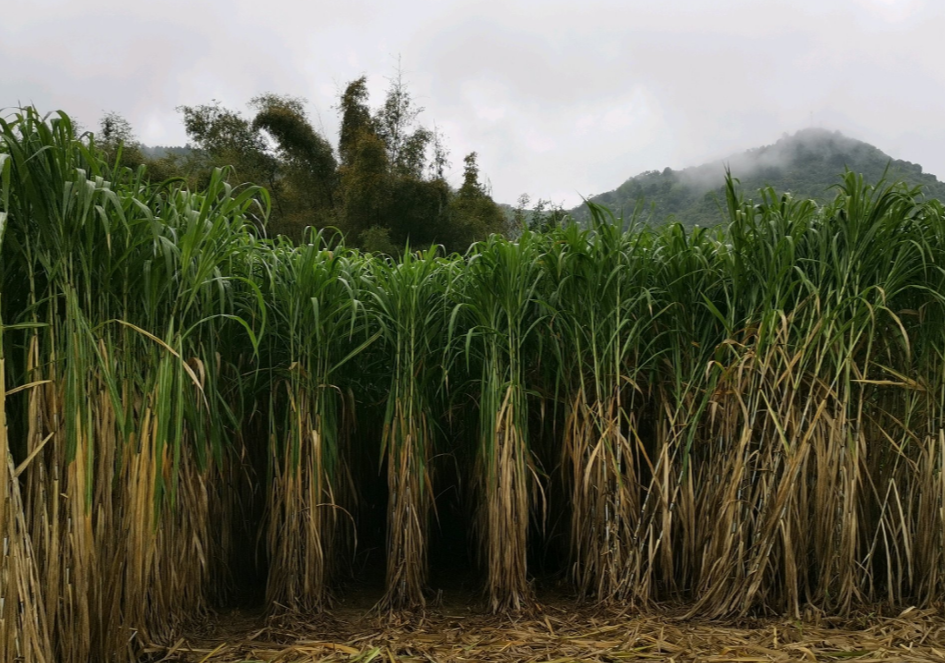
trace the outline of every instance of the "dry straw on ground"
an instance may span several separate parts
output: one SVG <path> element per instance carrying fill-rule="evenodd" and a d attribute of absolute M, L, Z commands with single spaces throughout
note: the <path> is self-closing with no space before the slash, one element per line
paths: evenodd
<path fill-rule="evenodd" d="M 894 617 L 865 616 L 848 620 L 812 619 L 803 622 L 765 619 L 734 622 L 687 621 L 672 614 L 639 616 L 622 611 L 582 610 L 570 604 L 545 605 L 536 617 L 521 620 L 465 613 L 460 610 L 433 611 L 404 621 L 370 618 L 346 609 L 316 622 L 272 622 L 266 627 L 250 616 L 226 615 L 207 623 L 203 633 L 182 638 L 173 647 L 149 649 L 155 660 L 209 663 L 268 662 L 375 661 L 379 663 L 417 661 L 447 663 L 470 661 L 569 663 L 573 661 L 740 661 L 746 663 L 753 661 L 945 661 L 945 618 L 940 611 L 909 609 Z"/>
<path fill-rule="evenodd" d="M 536 617 L 522 620 L 466 613 L 461 610 L 432 611 L 405 621 L 370 618 L 346 609 L 313 623 L 272 621 L 266 626 L 253 616 L 225 615 L 207 623 L 203 632 L 180 639 L 172 648 L 150 648 L 154 660 L 200 663 L 370 661 L 381 663 L 431 662 L 439 663 L 480 662 L 510 662 L 549 663 L 634 661 L 717 662 L 834 661 L 945 661 L 945 617 L 940 611 L 909 609 L 892 618 L 870 615 L 844 620 L 810 618 L 806 621 L 760 620 L 717 622 L 684 620 L 673 613 L 641 615 L 618 611 L 577 609 L 572 604 L 544 605 Z"/>

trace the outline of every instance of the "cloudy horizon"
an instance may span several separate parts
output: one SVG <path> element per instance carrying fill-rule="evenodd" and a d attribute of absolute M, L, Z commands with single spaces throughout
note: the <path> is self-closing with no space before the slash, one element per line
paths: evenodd
<path fill-rule="evenodd" d="M 0 58 L 13 65 L 0 69 L 0 108 L 33 103 L 44 111 L 62 109 L 91 129 L 105 111 L 117 111 L 131 122 L 140 140 L 149 145 L 179 145 L 187 142 L 177 106 L 219 102 L 245 112 L 250 98 L 266 91 L 303 97 L 314 123 L 334 145 L 337 141 L 337 96 L 347 82 L 367 74 L 373 105 L 378 105 L 399 61 L 410 92 L 425 110 L 420 121 L 443 130 L 451 153 L 451 181 L 458 182 L 464 153 L 475 150 L 497 201 L 512 204 L 521 193 L 573 207 L 582 197 L 610 190 L 641 171 L 693 166 L 774 141 L 812 124 L 872 143 L 893 157 L 921 164 L 925 170 L 945 180 L 945 70 L 942 66 L 945 2 L 898 0 L 664 2 L 601 0 L 587 3 L 519 1 L 370 3 L 366 1 L 297 3 L 207 0 L 195 6 L 182 0 L 139 3 L 93 0 L 80 4 L 51 0 L 6 0 L 0 28 Z"/>

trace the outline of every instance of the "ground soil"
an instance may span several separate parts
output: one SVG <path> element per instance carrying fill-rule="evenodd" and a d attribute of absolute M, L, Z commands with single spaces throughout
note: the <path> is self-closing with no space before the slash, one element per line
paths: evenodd
<path fill-rule="evenodd" d="M 431 606 L 421 613 L 395 616 L 371 614 L 369 601 L 361 594 L 337 605 L 330 613 L 309 619 L 290 615 L 268 616 L 253 610 L 234 610 L 218 613 L 169 646 L 148 646 L 144 660 L 191 663 L 372 661 L 376 663 L 435 662 L 526 662 L 561 663 L 580 661 L 766 662 L 771 661 L 945 661 L 945 611 L 911 609 L 885 616 L 873 612 L 844 620 L 812 615 L 803 620 L 764 618 L 719 623 L 685 618 L 683 610 L 670 607 L 640 611 L 595 608 L 559 598 L 544 601 L 529 617 L 487 616 L 475 599 Z"/>

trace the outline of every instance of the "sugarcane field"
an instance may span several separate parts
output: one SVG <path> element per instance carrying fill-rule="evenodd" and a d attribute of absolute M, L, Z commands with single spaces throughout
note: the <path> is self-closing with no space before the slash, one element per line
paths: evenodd
<path fill-rule="evenodd" d="M 588 201 L 585 220 L 486 236 L 461 253 L 435 243 L 390 253 L 351 246 L 332 228 L 310 229 L 298 240 L 266 232 L 273 202 L 266 188 L 242 183 L 228 167 L 214 168 L 199 186 L 177 179 L 158 181 L 111 158 L 66 114 L 23 107 L 0 120 L 0 663 L 376 661 L 928 661 L 945 660 L 945 207 L 910 184 L 839 170 L 826 203 L 727 179 L 714 227 L 659 224 Z"/>

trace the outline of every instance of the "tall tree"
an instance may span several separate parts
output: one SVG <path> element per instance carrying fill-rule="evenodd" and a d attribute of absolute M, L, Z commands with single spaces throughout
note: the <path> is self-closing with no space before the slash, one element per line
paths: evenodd
<path fill-rule="evenodd" d="M 259 132 L 253 129 L 251 123 L 238 112 L 221 106 L 219 102 L 214 101 L 209 104 L 194 106 L 184 106 L 177 108 L 183 115 L 185 130 L 189 138 L 197 148 L 192 165 L 194 169 L 203 171 L 207 178 L 214 167 L 225 165 L 233 166 L 240 181 L 261 184 L 269 190 L 274 199 L 274 211 L 278 214 L 279 202 L 278 164 L 274 156 L 268 153 L 265 141 Z"/>
<path fill-rule="evenodd" d="M 441 131 L 434 125 L 431 141 L 432 155 L 428 168 L 428 176 L 432 179 L 445 181 L 446 177 L 446 172 L 450 166 L 449 157 L 449 150 L 445 142 L 445 138 Z"/>
<path fill-rule="evenodd" d="M 224 108 L 216 102 L 208 105 L 181 108 L 188 136 L 199 148 L 198 157 L 205 173 L 220 165 L 234 165 L 238 179 L 262 184 L 268 189 L 272 202 L 270 232 L 301 240 L 306 226 L 323 227 L 336 224 L 336 193 L 338 182 L 337 164 L 331 146 L 312 126 L 304 108 L 304 101 L 298 98 L 267 93 L 254 98 L 249 107 L 256 112 L 252 119 L 248 119 L 238 112 Z"/>
<path fill-rule="evenodd" d="M 268 93 L 252 98 L 249 115 L 222 106 L 219 102 L 179 108 L 194 151 L 184 156 L 169 156 L 149 162 L 149 172 L 184 177 L 192 188 L 205 186 L 215 168 L 232 165 L 231 184 L 254 182 L 267 189 L 271 203 L 269 232 L 300 240 L 306 227 L 341 229 L 349 245 L 378 247 L 385 252 L 408 243 L 416 248 L 442 243 L 450 250 L 464 251 L 472 242 L 505 230 L 505 216 L 482 184 L 475 152 L 466 157 L 463 182 L 457 191 L 448 184 L 449 155 L 444 136 L 435 128 L 430 130 L 418 121 L 424 109 L 416 104 L 399 69 L 391 79 L 382 106 L 371 108 L 367 80 L 363 75 L 347 84 L 337 106 L 341 121 L 337 155 L 328 141 L 313 127 L 302 98 Z M 118 116 L 109 117 L 106 136 L 131 136 L 130 126 Z"/>
<path fill-rule="evenodd" d="M 449 246 L 460 249 L 478 240 L 483 239 L 492 234 L 501 234 L 508 231 L 508 223 L 503 211 L 493 200 L 479 178 L 478 154 L 472 151 L 464 159 L 464 169 L 463 182 L 457 193 L 451 202 L 448 212 L 448 221 L 449 233 L 447 242 Z"/>
<path fill-rule="evenodd" d="M 339 107 L 341 118 L 341 125 L 339 139 L 339 152 L 342 166 L 349 166 L 353 162 L 357 144 L 364 133 L 374 133 L 371 113 L 367 103 L 369 96 L 366 77 L 362 76 L 348 84 L 342 94 Z"/>
<path fill-rule="evenodd" d="M 388 228 L 391 180 L 388 168 L 388 159 L 384 142 L 372 131 L 366 130 L 361 132 L 359 139 L 349 147 L 348 158 L 349 162 L 341 167 L 341 177 L 342 205 L 341 210 L 342 228 L 354 244 L 358 242 L 360 234 L 372 227 Z"/>
<path fill-rule="evenodd" d="M 422 179 L 427 159 L 427 151 L 434 137 L 433 132 L 417 124 L 417 118 L 424 109 L 415 105 L 403 79 L 402 73 L 399 68 L 391 81 L 384 103 L 374 115 L 374 125 L 377 133 L 383 140 L 387 148 L 390 166 L 394 174 Z"/>
<path fill-rule="evenodd" d="M 297 230 L 308 225 L 322 227 L 335 223 L 335 197 L 338 184 L 338 165 L 330 143 L 313 128 L 304 108 L 304 101 L 293 97 L 270 94 L 255 97 L 249 105 L 257 111 L 251 126 L 255 131 L 265 131 L 276 144 L 275 152 L 280 168 L 282 179 L 282 195 L 287 216 L 286 224 Z"/>
<path fill-rule="evenodd" d="M 546 232 L 554 228 L 560 227 L 566 222 L 569 217 L 562 205 L 553 203 L 544 199 L 539 199 L 529 214 L 528 228 L 533 231 L 538 232 Z"/>
<path fill-rule="evenodd" d="M 369 234 L 373 246 L 381 235 L 397 247 L 409 242 L 414 246 L 427 245 L 437 241 L 438 223 L 448 203 L 449 191 L 443 180 L 426 179 L 428 146 L 434 137 L 432 132 L 417 124 L 417 117 L 423 109 L 415 106 L 399 72 L 392 80 L 384 104 L 372 114 L 369 108 L 366 81 L 363 77 L 349 83 L 342 96 L 339 107 L 342 122 L 340 140 L 342 158 L 343 226 L 352 241 L 359 243 Z"/>
<path fill-rule="evenodd" d="M 146 161 L 141 144 L 136 135 L 130 122 L 120 114 L 114 111 L 109 111 L 104 114 L 100 120 L 100 130 L 96 138 L 96 144 L 104 153 L 108 161 L 112 163 L 117 162 L 119 166 L 135 168 Z"/>

